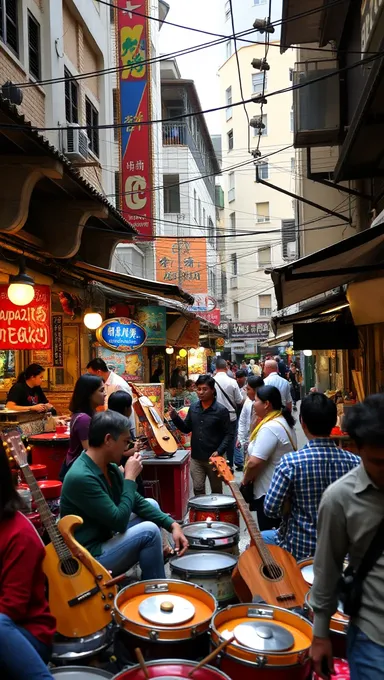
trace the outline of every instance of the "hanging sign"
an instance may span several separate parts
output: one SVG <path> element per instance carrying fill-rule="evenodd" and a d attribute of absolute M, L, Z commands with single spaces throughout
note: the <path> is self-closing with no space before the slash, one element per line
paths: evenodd
<path fill-rule="evenodd" d="M 215 324 L 213 325 L 219 326 L 221 317 L 221 314 L 220 309 L 213 309 L 213 310 L 205 312 L 199 312 L 199 316 L 203 318 L 209 322 Z"/>
<path fill-rule="evenodd" d="M 147 16 L 151 13 L 148 0 L 137 0 L 133 4 L 124 0 L 117 0 L 117 22 L 118 36 L 121 122 L 125 124 L 121 129 L 121 151 L 122 203 L 123 215 L 137 230 L 140 235 L 149 239 L 153 238 L 152 205 L 153 189 L 152 172 L 152 126 L 147 122 L 151 120 L 150 92 L 151 80 L 148 60 L 151 55 L 148 22 Z"/>
<path fill-rule="evenodd" d="M 63 344 L 63 317 L 58 314 L 54 314 L 52 318 L 52 328 L 53 336 L 52 340 L 53 350 L 53 366 L 59 368 L 64 367 Z"/>
<path fill-rule="evenodd" d="M 30 303 L 24 306 L 14 305 L 9 299 L 7 293 L 8 285 L 0 285 L 0 350 L 45 350 L 50 349 L 52 345 L 51 324 L 51 294 L 49 286 L 35 285 L 35 297 Z"/>
<path fill-rule="evenodd" d="M 98 341 L 102 346 L 115 351 L 122 352 L 129 352 L 140 347 L 145 343 L 147 335 L 144 328 L 130 318 L 120 317 L 105 320 L 96 331 L 96 336 Z"/>
<path fill-rule="evenodd" d="M 159 282 L 166 283 L 170 283 L 178 285 L 188 292 L 198 296 L 198 304 L 207 308 L 208 273 L 207 260 L 207 247 L 205 238 L 166 238 L 158 237 L 156 241 L 156 277 Z"/>
<path fill-rule="evenodd" d="M 146 306 L 138 307 L 137 312 L 137 320 L 147 333 L 146 346 L 166 346 L 166 308 L 161 306 L 151 305 Z"/>

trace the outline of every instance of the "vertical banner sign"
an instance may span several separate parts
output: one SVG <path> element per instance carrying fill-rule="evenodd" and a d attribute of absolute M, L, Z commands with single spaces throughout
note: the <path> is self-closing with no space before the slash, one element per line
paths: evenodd
<path fill-rule="evenodd" d="M 49 286 L 41 285 L 35 285 L 35 296 L 31 303 L 24 306 L 14 305 L 9 299 L 7 293 L 8 285 L 0 285 L 0 350 L 47 350 L 52 348 L 51 319 L 51 292 Z"/>
<path fill-rule="evenodd" d="M 143 15 L 149 15 L 148 0 L 118 0 L 117 22 L 120 76 L 120 102 L 121 122 L 125 124 L 121 129 L 121 148 L 122 204 L 124 217 L 136 228 L 139 234 L 149 239 L 153 237 L 152 214 L 152 152 L 151 125 L 142 123 L 151 119 L 150 91 L 150 69 L 147 61 L 150 57 L 150 46 L 148 20 Z"/>
<path fill-rule="evenodd" d="M 207 297 L 208 286 L 207 263 L 207 247 L 205 238 L 191 238 L 179 239 L 163 238 L 159 237 L 156 242 L 156 277 L 158 282 L 167 283 L 178 284 L 189 293 L 198 295 L 205 294 Z"/>
<path fill-rule="evenodd" d="M 61 369 L 64 365 L 63 348 L 63 318 L 61 315 L 55 314 L 52 319 L 53 347 L 53 366 Z"/>

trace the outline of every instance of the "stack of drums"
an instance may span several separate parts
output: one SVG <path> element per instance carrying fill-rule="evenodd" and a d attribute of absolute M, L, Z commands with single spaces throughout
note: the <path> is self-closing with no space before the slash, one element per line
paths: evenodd
<path fill-rule="evenodd" d="M 188 503 L 189 515 L 189 523 L 210 520 L 214 520 L 239 526 L 239 513 L 235 499 L 229 496 L 222 494 L 198 496 L 192 498 Z"/>
<path fill-rule="evenodd" d="M 149 660 L 167 659 L 172 658 L 193 660 L 206 656 L 209 651 L 209 627 L 212 617 L 216 610 L 216 599 L 205 590 L 193 584 L 175 580 L 150 580 L 136 583 L 121 590 L 115 598 L 115 616 L 119 629 L 115 637 L 115 655 L 122 666 L 136 660 L 134 649 L 140 647 L 145 658 Z"/>
<path fill-rule="evenodd" d="M 55 480 L 38 480 L 38 485 L 49 507 L 52 514 L 55 518 L 58 518 L 60 513 L 60 499 L 62 486 L 62 482 Z"/>
<path fill-rule="evenodd" d="M 281 680 L 310 680 L 312 673 L 309 653 L 312 637 L 312 626 L 308 620 L 290 611 L 276 607 L 265 605 L 240 604 L 232 606 L 217 612 L 213 618 L 211 628 L 211 643 L 214 650 L 224 641 L 234 638 L 220 654 L 217 658 L 217 666 L 233 680 L 255 680 Z"/>
<path fill-rule="evenodd" d="M 216 598 L 219 606 L 222 607 L 237 601 L 232 581 L 232 573 L 237 564 L 237 557 L 232 554 L 212 551 L 213 552 L 188 552 L 184 555 L 180 557 L 175 557 L 170 560 L 170 567 L 173 578 L 178 578 L 184 581 L 193 583 L 203 588 Z"/>
<path fill-rule="evenodd" d="M 238 526 L 230 523 L 209 520 L 190 523 L 183 526 L 183 531 L 188 540 L 190 551 L 210 551 L 231 553 L 237 555 L 239 554 L 238 546 L 240 534 L 240 530 Z"/>

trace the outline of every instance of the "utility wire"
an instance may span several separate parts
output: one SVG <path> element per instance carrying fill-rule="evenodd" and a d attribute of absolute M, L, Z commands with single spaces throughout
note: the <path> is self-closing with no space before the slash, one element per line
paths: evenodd
<path fill-rule="evenodd" d="M 236 59 L 237 68 L 239 84 L 240 91 L 240 95 L 243 101 L 245 100 L 242 82 L 238 50 L 237 47 L 236 35 L 235 31 L 234 16 L 232 0 L 229 0 L 229 4 L 231 20 L 233 40 Z M 251 154 L 250 141 L 250 122 L 249 115 L 246 106 L 244 102 L 243 106 L 247 122 L 248 144 L 248 153 Z"/>

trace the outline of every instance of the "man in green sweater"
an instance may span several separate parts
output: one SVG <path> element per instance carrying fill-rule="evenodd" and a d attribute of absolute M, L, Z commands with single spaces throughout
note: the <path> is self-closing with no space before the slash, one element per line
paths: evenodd
<path fill-rule="evenodd" d="M 125 572 L 139 561 L 143 580 L 165 578 L 160 526 L 171 532 L 179 556 L 187 550 L 188 543 L 178 523 L 161 511 L 155 500 L 142 498 L 136 491 L 136 479 L 142 469 L 140 453 L 136 453 L 128 458 L 123 473 L 118 466 L 121 458 L 127 451 L 130 438 L 128 418 L 110 410 L 95 414 L 91 422 L 89 432 L 89 448 L 80 455 L 68 472 L 63 483 L 61 499 L 61 516 L 78 514 L 83 520 L 83 524 L 77 528 L 75 537 L 93 556 L 115 576 Z"/>

